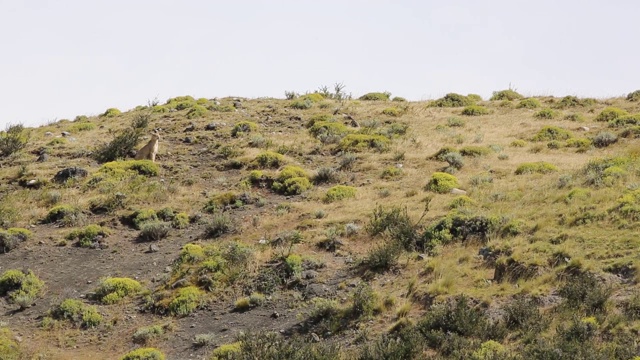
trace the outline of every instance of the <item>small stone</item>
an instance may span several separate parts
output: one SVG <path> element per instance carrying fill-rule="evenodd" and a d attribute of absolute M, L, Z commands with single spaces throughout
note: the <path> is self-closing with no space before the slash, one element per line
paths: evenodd
<path fill-rule="evenodd" d="M 271 314 L 271 318 L 277 319 L 278 318 L 281 316 L 278 312 L 274 312 Z"/>
<path fill-rule="evenodd" d="M 425 254 L 420 254 L 418 255 L 417 255 L 416 259 L 419 260 L 425 260 L 429 257 Z"/>
<path fill-rule="evenodd" d="M 196 125 L 192 124 L 190 125 L 184 129 L 184 132 L 189 132 L 194 131 L 196 127 L 194 126 Z"/>
<path fill-rule="evenodd" d="M 149 252 L 153 252 L 152 253 L 160 251 L 160 248 L 155 244 L 151 244 L 149 247 Z"/>
<path fill-rule="evenodd" d="M 302 278 L 305 279 L 313 279 L 317 277 L 318 276 L 318 272 L 313 270 L 306 270 L 301 273 Z"/>
<path fill-rule="evenodd" d="M 197 326 L 195 324 L 191 324 L 190 327 L 190 328 L 194 328 Z"/>
<path fill-rule="evenodd" d="M 71 134 L 70 132 L 64 131 L 60 133 L 63 135 L 61 136 L 66 137 L 71 135 Z"/>
<path fill-rule="evenodd" d="M 44 135 L 48 137 L 53 136 L 53 133 L 48 131 L 47 133 L 46 131 Z"/>
<path fill-rule="evenodd" d="M 93 282 L 91 280 L 87 280 L 87 284 L 91 284 Z"/>
<path fill-rule="evenodd" d="M 242 108 L 242 103 L 239 101 L 235 101 L 233 104 L 233 106 L 237 109 Z"/>
<path fill-rule="evenodd" d="M 451 189 L 450 193 L 453 194 L 460 195 L 464 195 L 468 193 L 464 190 L 458 189 L 459 188 L 454 188 L 452 189 Z"/>
<path fill-rule="evenodd" d="M 169 266 L 168 265 L 165 269 L 166 274 L 167 273 L 170 273 L 172 270 L 173 269 Z"/>
<path fill-rule="evenodd" d="M 193 143 L 193 139 L 190 137 L 185 137 L 183 141 L 185 143 L 189 144 Z"/>
<path fill-rule="evenodd" d="M 36 161 L 39 162 L 44 162 L 48 160 L 49 159 L 49 155 L 47 154 L 43 154 L 39 155 L 39 156 Z"/>

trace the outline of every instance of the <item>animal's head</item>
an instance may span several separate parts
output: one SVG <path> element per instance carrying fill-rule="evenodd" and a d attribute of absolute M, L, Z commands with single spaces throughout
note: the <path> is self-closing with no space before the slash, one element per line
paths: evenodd
<path fill-rule="evenodd" d="M 158 131 L 158 129 L 154 129 L 154 130 L 151 134 L 151 139 L 153 140 L 157 140 L 161 139 L 160 135 Z"/>

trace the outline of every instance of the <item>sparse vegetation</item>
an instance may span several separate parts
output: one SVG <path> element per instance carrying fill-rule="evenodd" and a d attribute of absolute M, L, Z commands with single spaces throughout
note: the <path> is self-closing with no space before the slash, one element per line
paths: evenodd
<path fill-rule="evenodd" d="M 11 125 L 7 125 L 5 131 L 0 132 L 0 156 L 5 157 L 13 154 L 25 148 L 29 141 L 29 136 L 26 130 L 22 124 L 15 124 Z"/>
<path fill-rule="evenodd" d="M 612 107 L 607 107 L 598 114 L 595 119 L 596 121 L 607 122 L 612 121 L 618 118 L 619 117 L 628 115 L 628 112 L 624 110 L 618 108 Z"/>
<path fill-rule="evenodd" d="M 432 174 L 431 178 L 427 184 L 425 189 L 438 193 L 446 193 L 450 191 L 454 188 L 459 187 L 458 179 L 454 176 L 450 174 L 439 172 L 435 172 L 437 173 Z"/>
<path fill-rule="evenodd" d="M 490 99 L 492 101 L 502 101 L 506 100 L 511 101 L 518 100 L 523 98 L 523 96 L 512 89 L 506 89 L 508 90 L 495 91 Z"/>
<path fill-rule="evenodd" d="M 442 98 L 438 99 L 431 103 L 431 106 L 440 107 L 461 107 L 474 105 L 475 101 L 466 96 L 454 93 L 449 93 Z"/>
<path fill-rule="evenodd" d="M 98 146 L 95 150 L 93 154 L 94 159 L 101 163 L 113 161 L 126 158 L 135 148 L 147 129 L 150 119 L 150 115 L 139 115 L 134 118 L 129 127 L 123 130 L 112 139 L 109 143 Z"/>
<path fill-rule="evenodd" d="M 486 115 L 490 113 L 488 109 L 482 106 L 472 105 L 473 106 L 468 106 L 463 109 L 462 111 L 462 115 L 469 116 L 477 116 Z"/>
<path fill-rule="evenodd" d="M 141 284 L 136 280 L 128 278 L 106 278 L 101 280 L 100 284 L 95 291 L 95 298 L 105 304 L 113 304 L 119 302 L 126 297 L 134 295 L 138 293 L 142 290 Z"/>

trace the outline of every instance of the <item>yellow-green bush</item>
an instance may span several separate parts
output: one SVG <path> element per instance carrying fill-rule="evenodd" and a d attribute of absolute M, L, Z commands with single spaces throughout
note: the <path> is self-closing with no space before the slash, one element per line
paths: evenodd
<path fill-rule="evenodd" d="M 125 161 L 118 161 L 108 162 L 102 165 L 98 171 L 99 174 L 104 174 L 116 179 L 122 179 L 128 176 L 133 172 L 145 176 L 157 176 L 159 173 L 159 166 L 150 160 L 127 160 Z"/>
<path fill-rule="evenodd" d="M 0 327 L 0 358 L 4 360 L 17 360 L 22 359 L 19 344 L 14 340 L 15 338 L 12 332 L 8 328 Z"/>
<path fill-rule="evenodd" d="M 95 237 L 100 236 L 107 237 L 111 232 L 107 229 L 102 227 L 96 224 L 92 224 L 85 227 L 81 229 L 74 230 L 68 234 L 65 238 L 70 241 L 76 240 L 78 241 L 77 245 L 81 247 L 90 247 L 93 245 Z"/>
<path fill-rule="evenodd" d="M 628 115 L 628 112 L 622 109 L 621 109 L 614 107 L 607 107 L 598 114 L 595 119 L 597 121 L 601 121 L 606 122 L 614 120 L 619 117 L 623 116 Z"/>
<path fill-rule="evenodd" d="M 474 105 L 469 105 L 471 106 L 468 106 L 463 109 L 461 114 L 467 116 L 477 116 L 486 115 L 490 113 L 489 109 L 486 108 L 486 107 Z"/>
<path fill-rule="evenodd" d="M 204 293 L 198 287 L 194 286 L 189 286 L 182 288 L 178 289 L 176 296 L 172 299 L 168 306 L 169 313 L 175 316 L 186 316 L 193 312 L 200 306 L 202 302 L 202 298 Z"/>
<path fill-rule="evenodd" d="M 26 229 L 20 228 L 10 228 L 5 231 L 0 229 L 0 254 L 8 252 L 15 248 L 18 244 L 27 240 L 32 236 L 32 232 Z"/>
<path fill-rule="evenodd" d="M 528 98 L 521 100 L 516 107 L 516 108 L 521 109 L 519 108 L 533 109 L 538 108 L 542 105 L 541 104 L 539 100 L 535 98 Z"/>
<path fill-rule="evenodd" d="M 298 277 L 302 271 L 303 270 L 302 265 L 302 258 L 300 255 L 294 254 L 290 254 L 285 260 L 286 269 L 288 276 L 293 277 Z"/>
<path fill-rule="evenodd" d="M 631 101 L 639 101 L 640 99 L 640 90 L 637 90 L 632 92 L 627 95 L 626 100 Z"/>
<path fill-rule="evenodd" d="M 171 226 L 174 228 L 179 229 L 183 229 L 187 228 L 190 222 L 190 220 L 188 214 L 184 212 L 180 212 L 175 215 L 175 216 L 171 221 Z"/>
<path fill-rule="evenodd" d="M 277 192 L 283 193 L 289 195 L 294 195 L 299 194 L 311 188 L 312 186 L 306 171 L 299 167 L 290 165 L 287 165 L 280 171 L 272 185 L 272 189 Z"/>
<path fill-rule="evenodd" d="M 140 230 L 145 223 L 158 221 L 159 219 L 155 210 L 151 209 L 143 209 L 141 210 L 137 210 L 133 212 L 130 216 L 131 220 L 133 224 L 136 229 Z"/>
<path fill-rule="evenodd" d="M 44 223 L 56 223 L 60 224 L 64 226 L 71 226 L 83 223 L 84 215 L 80 209 L 74 206 L 68 205 L 57 205 L 50 209 L 46 216 L 43 220 Z"/>
<path fill-rule="evenodd" d="M 390 167 L 385 168 L 382 173 L 381 177 L 388 180 L 390 179 L 394 179 L 400 177 L 402 174 L 402 169 L 399 168 L 394 166 L 390 166 Z"/>
<path fill-rule="evenodd" d="M 430 103 L 430 106 L 439 107 L 460 107 L 473 105 L 475 103 L 474 99 L 455 93 L 449 93 L 445 95 L 445 96 Z"/>
<path fill-rule="evenodd" d="M 382 114 L 395 117 L 399 116 L 402 114 L 402 110 L 396 107 L 390 107 L 382 110 Z"/>
<path fill-rule="evenodd" d="M 324 200 L 326 202 L 332 202 L 349 198 L 354 198 L 356 194 L 356 188 L 351 186 L 341 185 L 337 185 L 330 188 L 325 195 Z"/>
<path fill-rule="evenodd" d="M 391 94 L 387 92 L 372 92 L 365 94 L 360 97 L 359 100 L 370 101 L 387 101 L 391 98 L 390 97 Z"/>
<path fill-rule="evenodd" d="M 427 184 L 425 189 L 438 193 L 446 193 L 450 192 L 453 188 L 457 188 L 459 185 L 458 179 L 454 176 L 450 174 L 441 172 L 435 172 Z"/>
<path fill-rule="evenodd" d="M 556 118 L 559 114 L 558 112 L 553 110 L 549 108 L 545 108 L 540 110 L 534 114 L 534 117 L 540 119 L 552 119 Z"/>
<path fill-rule="evenodd" d="M 12 125 L 8 125 L 5 131 L 0 131 L 0 156 L 5 157 L 17 152 L 23 149 L 27 146 L 29 139 L 29 134 L 22 124 L 16 124 Z"/>
<path fill-rule="evenodd" d="M 475 146 L 470 145 L 468 146 L 462 147 L 459 151 L 460 154 L 464 156 L 471 157 L 476 157 L 485 156 L 493 152 L 492 151 L 491 149 L 487 147 Z"/>
<path fill-rule="evenodd" d="M 344 151 L 361 151 L 369 149 L 375 149 L 379 151 L 387 151 L 390 141 L 389 139 L 383 136 L 379 135 L 355 134 L 346 135 L 340 142 L 339 147 Z"/>
<path fill-rule="evenodd" d="M 147 343 L 150 339 L 158 336 L 164 334 L 165 330 L 169 325 L 152 325 L 149 326 L 138 328 L 132 336 L 133 342 L 139 344 L 143 344 Z"/>
<path fill-rule="evenodd" d="M 236 355 L 240 353 L 242 342 L 236 342 L 234 343 L 221 345 L 212 352 L 212 356 L 210 360 L 222 360 L 233 359 Z"/>
<path fill-rule="evenodd" d="M 489 99 L 492 101 L 499 101 L 506 100 L 510 101 L 522 99 L 523 97 L 522 95 L 511 89 L 506 89 L 508 90 L 494 91 L 492 97 Z"/>
<path fill-rule="evenodd" d="M 208 111 L 209 110 L 205 107 L 200 105 L 193 105 L 189 110 L 186 115 L 186 118 L 189 119 L 200 118 L 206 115 Z"/>
<path fill-rule="evenodd" d="M 449 203 L 448 207 L 451 209 L 456 209 L 474 206 L 476 203 L 474 200 L 469 197 L 465 195 L 461 195 L 456 197 Z"/>
<path fill-rule="evenodd" d="M 112 118 L 110 117 L 115 117 L 121 114 L 121 112 L 119 109 L 115 108 L 108 108 L 104 113 L 99 116 L 103 117 L 107 117 Z"/>
<path fill-rule="evenodd" d="M 256 156 L 252 163 L 256 166 L 262 168 L 277 168 L 281 166 L 286 162 L 284 156 L 278 153 L 270 151 L 264 151 Z"/>
<path fill-rule="evenodd" d="M 165 356 L 160 350 L 153 348 L 140 348 L 131 351 L 123 356 L 120 360 L 165 360 Z"/>
<path fill-rule="evenodd" d="M 515 147 L 522 147 L 526 146 L 526 141 L 521 139 L 519 139 L 511 142 L 510 146 Z"/>
<path fill-rule="evenodd" d="M 95 125 L 96 124 L 86 122 L 82 123 L 75 124 L 69 129 L 73 132 L 77 132 L 88 131 L 95 129 Z"/>
<path fill-rule="evenodd" d="M 209 213 L 213 213 L 217 211 L 222 211 L 225 207 L 233 205 L 238 201 L 238 197 L 235 193 L 231 192 L 220 193 L 215 195 L 210 199 L 208 200 L 203 209 L 205 211 Z"/>
<path fill-rule="evenodd" d="M 541 141 L 562 140 L 566 140 L 572 137 L 572 134 L 568 131 L 564 129 L 554 126 L 544 126 L 532 139 L 532 141 Z"/>
<path fill-rule="evenodd" d="M 59 304 L 55 309 L 50 312 L 50 315 L 57 320 L 64 320 L 69 321 L 73 324 L 85 328 L 90 328 L 98 326 L 103 321 L 103 317 L 97 311 L 96 306 L 86 305 L 77 299 L 66 299 Z M 44 319 L 42 323 L 47 323 Z"/>
<path fill-rule="evenodd" d="M 529 174 L 534 173 L 545 174 L 558 171 L 558 169 L 555 165 L 542 161 L 538 162 L 524 163 L 518 166 L 515 172 L 516 175 Z"/>
<path fill-rule="evenodd" d="M 98 300 L 105 304 L 113 304 L 119 302 L 125 297 L 132 296 L 138 293 L 142 290 L 141 284 L 136 280 L 128 278 L 104 278 L 95 291 L 95 295 Z"/>
<path fill-rule="evenodd" d="M 15 269 L 11 269 L 4 272 L 0 277 L 0 296 L 9 296 L 9 302 L 17 304 L 21 307 L 24 308 L 32 304 L 35 299 L 39 297 L 44 287 L 44 282 L 37 277 L 31 270 L 25 272 Z"/>
<path fill-rule="evenodd" d="M 234 137 L 238 136 L 242 134 L 253 132 L 257 131 L 258 126 L 255 122 L 247 121 L 241 121 L 234 125 L 231 131 L 231 135 Z"/>
<path fill-rule="evenodd" d="M 309 129 L 310 134 L 317 138 L 320 134 L 330 135 L 344 135 L 352 131 L 343 124 L 339 122 L 329 121 L 315 121 L 313 125 Z"/>
<path fill-rule="evenodd" d="M 571 138 L 566 141 L 566 146 L 568 147 L 572 147 L 581 149 L 585 149 L 590 147 L 592 143 L 590 139 L 584 138 Z"/>

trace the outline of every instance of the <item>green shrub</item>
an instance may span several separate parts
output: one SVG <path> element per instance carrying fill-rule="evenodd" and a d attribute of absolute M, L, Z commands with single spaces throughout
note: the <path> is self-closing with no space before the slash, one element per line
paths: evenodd
<path fill-rule="evenodd" d="M 603 148 L 615 143 L 618 139 L 616 135 L 613 133 L 606 131 L 602 131 L 604 132 L 599 132 L 593 139 L 592 141 L 594 146 L 599 148 Z"/>
<path fill-rule="evenodd" d="M 256 156 L 252 163 L 256 166 L 262 168 L 277 168 L 281 166 L 286 162 L 284 156 L 278 153 L 270 151 L 264 151 Z"/>
<path fill-rule="evenodd" d="M 492 96 L 489 101 L 500 101 L 505 100 L 512 101 L 522 99 L 523 97 L 522 95 L 511 89 L 506 89 L 508 90 L 494 91 Z"/>
<path fill-rule="evenodd" d="M 187 228 L 190 223 L 189 215 L 188 214 L 184 212 L 180 212 L 175 215 L 175 216 L 171 221 L 171 226 L 174 228 L 179 229 L 183 229 Z"/>
<path fill-rule="evenodd" d="M 289 106 L 294 109 L 303 110 L 310 109 L 313 105 L 313 101 L 309 100 L 310 99 L 307 99 L 303 100 L 293 100 Z"/>
<path fill-rule="evenodd" d="M 476 157 L 485 156 L 493 152 L 492 151 L 491 149 L 487 147 L 475 146 L 465 146 L 459 150 L 459 153 L 464 156 L 471 157 Z"/>
<path fill-rule="evenodd" d="M 29 136 L 22 124 L 17 124 L 13 125 L 7 125 L 6 130 L 0 133 L 0 156 L 5 157 L 15 153 L 23 149 L 27 146 L 29 140 Z"/>
<path fill-rule="evenodd" d="M 572 114 L 569 114 L 564 117 L 565 120 L 567 120 L 579 122 L 583 122 L 585 121 L 585 117 L 581 114 L 576 113 Z"/>
<path fill-rule="evenodd" d="M 324 197 L 324 201 L 328 203 L 349 198 L 354 198 L 356 194 L 356 188 L 354 187 L 342 185 L 336 185 L 328 190 Z"/>
<path fill-rule="evenodd" d="M 574 96 L 564 96 L 556 105 L 556 107 L 564 109 L 564 108 L 581 107 L 591 106 L 597 103 L 596 99 L 588 98 L 581 99 Z"/>
<path fill-rule="evenodd" d="M 540 162 L 524 163 L 518 166 L 515 172 L 516 175 L 529 174 L 534 173 L 545 174 L 558 171 L 559 170 L 555 165 L 542 161 Z"/>
<path fill-rule="evenodd" d="M 115 117 L 121 114 L 121 112 L 119 109 L 115 108 L 108 108 L 104 113 L 99 116 L 104 117 L 109 117 L 107 118 Z"/>
<path fill-rule="evenodd" d="M 141 230 L 143 225 L 148 222 L 154 222 L 159 220 L 156 211 L 152 209 L 145 209 L 141 210 L 136 210 L 129 216 L 133 224 L 136 229 Z"/>
<path fill-rule="evenodd" d="M 463 127 L 465 126 L 465 122 L 463 119 L 455 117 L 452 117 L 447 119 L 447 126 L 452 127 Z"/>
<path fill-rule="evenodd" d="M 299 100 L 308 100 L 314 103 L 320 102 L 325 99 L 325 96 L 323 94 L 316 92 L 312 93 L 310 93 L 300 96 Z"/>
<path fill-rule="evenodd" d="M 397 102 L 406 102 L 407 100 L 405 98 L 396 96 L 392 98 L 392 101 Z"/>
<path fill-rule="evenodd" d="M 51 313 L 52 317 L 58 320 L 65 320 L 69 321 L 75 325 L 85 328 L 90 328 L 98 326 L 103 321 L 103 317 L 97 311 L 95 306 L 86 305 L 79 300 L 71 299 L 66 299 L 59 304 Z"/>
<path fill-rule="evenodd" d="M 84 215 L 79 208 L 69 205 L 58 205 L 50 209 L 47 215 L 43 221 L 45 223 L 58 223 L 64 226 L 71 226 L 83 222 L 83 217 Z"/>
<path fill-rule="evenodd" d="M 234 125 L 231 131 L 231 136 L 236 137 L 242 134 L 258 131 L 257 130 L 258 127 L 256 123 L 249 121 L 241 121 Z"/>
<path fill-rule="evenodd" d="M 394 166 L 391 166 L 384 169 L 381 175 L 381 178 L 389 180 L 390 179 L 394 179 L 400 177 L 402 174 L 402 169 L 399 168 Z"/>
<path fill-rule="evenodd" d="M 22 359 L 21 354 L 20 348 L 19 344 L 15 341 L 15 337 L 13 333 L 9 329 L 4 327 L 0 327 L 0 354 L 3 360 L 15 360 Z"/>
<path fill-rule="evenodd" d="M 21 308 L 25 308 L 31 305 L 36 298 L 39 297 L 44 286 L 44 282 L 39 279 L 33 272 L 29 270 L 25 272 L 11 268 L 0 275 L 0 296 L 9 296 L 9 302 L 18 304 Z"/>
<path fill-rule="evenodd" d="M 640 90 L 636 90 L 628 94 L 626 98 L 629 101 L 639 101 L 640 99 Z"/>
<path fill-rule="evenodd" d="M 608 107 L 603 110 L 596 116 L 595 121 L 602 121 L 606 122 L 614 120 L 619 117 L 623 116 L 628 115 L 628 112 L 624 110 L 618 108 L 612 107 Z"/>
<path fill-rule="evenodd" d="M 450 192 L 453 188 L 457 188 L 459 186 L 458 179 L 454 176 L 446 173 L 440 172 L 435 172 L 427 184 L 425 189 L 438 193 L 446 193 Z"/>
<path fill-rule="evenodd" d="M 213 219 L 206 225 L 205 230 L 205 235 L 209 238 L 216 238 L 221 236 L 232 231 L 233 229 L 233 224 L 231 219 L 227 215 L 223 213 L 214 215 Z"/>
<path fill-rule="evenodd" d="M 95 124 L 86 122 L 84 123 L 75 124 L 69 129 L 74 132 L 78 132 L 94 130 L 95 128 Z"/>
<path fill-rule="evenodd" d="M 206 107 L 199 105 L 194 105 L 194 106 L 190 108 L 186 115 L 186 118 L 189 119 L 200 118 L 204 116 L 205 116 L 208 111 Z"/>
<path fill-rule="evenodd" d="M 431 103 L 430 106 L 439 107 L 460 107 L 473 105 L 474 101 L 466 96 L 454 93 L 448 93 L 442 98 L 436 100 Z"/>
<path fill-rule="evenodd" d="M 571 133 L 564 129 L 554 126 L 544 126 L 532 139 L 532 141 L 541 141 L 562 140 L 566 140 L 572 137 Z"/>
<path fill-rule="evenodd" d="M 313 178 L 313 182 L 316 184 L 337 182 L 339 178 L 339 177 L 337 173 L 333 168 L 327 167 L 323 167 L 319 169 L 318 169 L 316 174 Z"/>
<path fill-rule="evenodd" d="M 102 280 L 95 292 L 96 299 L 107 305 L 116 303 L 121 301 L 123 298 L 135 295 L 141 291 L 142 287 L 138 281 L 128 278 L 110 278 L 110 277 Z"/>
<path fill-rule="evenodd" d="M 165 356 L 160 350 L 153 348 L 140 348 L 131 351 L 124 355 L 120 360 L 165 360 Z"/>
<path fill-rule="evenodd" d="M 85 227 L 81 229 L 74 230 L 68 234 L 65 238 L 71 241 L 77 240 L 77 246 L 84 247 L 92 247 L 97 240 L 98 236 L 106 237 L 110 234 L 109 230 L 98 225 L 94 224 Z"/>
<path fill-rule="evenodd" d="M 311 188 L 312 186 L 306 171 L 299 167 L 290 165 L 286 165 L 279 173 L 272 185 L 272 190 L 288 195 L 297 195 Z"/>
<path fill-rule="evenodd" d="M 546 109 L 542 109 L 534 114 L 534 117 L 540 119 L 553 119 L 557 117 L 559 113 L 549 108 L 544 108 Z"/>
<path fill-rule="evenodd" d="M 478 350 L 474 351 L 471 356 L 471 360 L 491 360 L 504 358 L 507 351 L 503 345 L 493 340 L 488 340 L 490 341 L 483 342 Z"/>
<path fill-rule="evenodd" d="M 539 100 L 535 98 L 528 98 L 521 100 L 516 107 L 516 108 L 521 109 L 519 108 L 533 109 L 538 108 L 542 105 L 541 104 Z"/>
<path fill-rule="evenodd" d="M 593 274 L 586 272 L 581 272 L 570 277 L 563 286 L 559 288 L 558 293 L 561 297 L 565 298 L 565 305 L 571 309 L 585 309 L 588 315 L 605 312 L 608 300 L 612 292 L 611 288 L 601 283 Z"/>
<path fill-rule="evenodd" d="M 402 110 L 401 110 L 396 107 L 390 107 L 382 110 L 382 114 L 389 116 L 396 117 L 400 116 L 402 114 Z"/>
<path fill-rule="evenodd" d="M 456 197 L 449 203 L 448 207 L 451 209 L 456 209 L 474 206 L 477 203 L 466 195 L 461 195 Z"/>
<path fill-rule="evenodd" d="M 194 286 L 188 286 L 183 288 L 178 289 L 177 294 L 171 301 L 168 306 L 168 309 L 171 314 L 175 316 L 186 316 L 193 312 L 201 305 L 202 301 L 203 292 L 198 288 Z"/>
<path fill-rule="evenodd" d="M 465 107 L 462 111 L 462 115 L 469 116 L 477 116 L 486 115 L 490 113 L 490 111 L 486 108 L 482 106 L 473 105 Z"/>
<path fill-rule="evenodd" d="M 300 255 L 292 254 L 285 259 L 285 268 L 288 276 L 291 277 L 298 277 L 302 271 L 303 270 L 302 263 L 302 258 Z"/>
<path fill-rule="evenodd" d="M 568 147 L 572 147 L 582 149 L 586 149 L 590 147 L 592 143 L 591 140 L 584 138 L 571 138 L 566 141 L 566 146 Z"/>
<path fill-rule="evenodd" d="M 157 221 L 151 221 L 147 222 L 144 222 L 141 226 L 140 232 L 137 238 L 141 241 L 158 241 L 168 236 L 171 226 L 171 224 L 167 222 Z"/>
<path fill-rule="evenodd" d="M 343 124 L 339 122 L 331 121 L 314 121 L 313 125 L 308 129 L 311 135 L 317 138 L 324 134 L 324 136 L 329 135 L 342 136 L 347 134 L 352 131 L 348 127 Z"/>
<path fill-rule="evenodd" d="M 470 101 L 475 102 L 479 102 L 483 100 L 481 96 L 477 94 L 468 94 L 467 97 Z"/>
<path fill-rule="evenodd" d="M 623 127 L 629 125 L 640 125 L 640 114 L 636 114 L 632 115 L 626 115 L 620 116 L 610 121 L 609 122 L 609 127 Z"/>
<path fill-rule="evenodd" d="M 18 244 L 27 240 L 32 236 L 32 232 L 26 229 L 20 228 L 9 228 L 7 231 L 0 230 L 0 254 L 8 252 L 17 247 Z"/>
<path fill-rule="evenodd" d="M 340 149 L 344 151 L 362 151 L 368 149 L 375 149 L 379 151 L 386 151 L 388 148 L 390 142 L 388 138 L 380 135 L 354 134 L 349 134 L 342 139 L 339 144 Z"/>
<path fill-rule="evenodd" d="M 525 140 L 518 139 L 511 142 L 510 146 L 515 147 L 523 147 L 527 144 Z"/>
<path fill-rule="evenodd" d="M 235 205 L 238 200 L 238 196 L 233 192 L 225 192 L 214 195 L 211 199 L 208 200 L 203 209 L 206 212 L 210 213 L 214 213 L 220 211 L 224 211 L 226 207 Z"/>
<path fill-rule="evenodd" d="M 145 344 L 151 339 L 160 335 L 164 334 L 165 330 L 165 326 L 157 325 L 148 326 L 139 328 L 134 333 L 132 338 L 134 343 L 141 344 Z"/>
<path fill-rule="evenodd" d="M 104 174 L 116 179 L 123 179 L 129 176 L 133 173 L 139 175 L 151 177 L 159 174 L 159 166 L 150 160 L 128 160 L 126 161 L 114 161 L 103 164 L 98 170 L 98 174 Z"/>
<path fill-rule="evenodd" d="M 94 159 L 101 163 L 112 161 L 125 158 L 132 152 L 147 129 L 150 119 L 150 115 L 146 114 L 138 114 L 132 121 L 129 127 L 123 130 L 119 133 L 108 143 L 98 146 L 92 155 Z"/>
<path fill-rule="evenodd" d="M 234 359 L 241 351 L 241 347 L 242 343 L 238 341 L 234 343 L 229 344 L 225 344 L 218 347 L 212 352 L 212 356 L 210 360 L 221 360 Z"/>
<path fill-rule="evenodd" d="M 390 98 L 391 93 L 385 92 L 372 92 L 361 96 L 358 100 L 371 101 L 388 101 Z"/>

